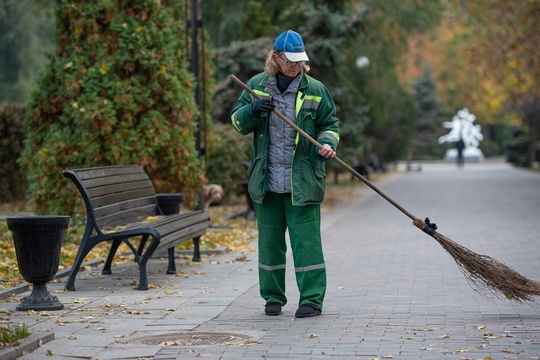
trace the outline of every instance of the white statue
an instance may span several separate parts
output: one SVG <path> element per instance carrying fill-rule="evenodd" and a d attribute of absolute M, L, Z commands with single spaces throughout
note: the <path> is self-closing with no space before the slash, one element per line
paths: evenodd
<path fill-rule="evenodd" d="M 457 112 L 457 115 L 453 117 L 452 122 L 444 122 L 443 125 L 446 128 L 451 129 L 449 133 L 438 138 L 438 143 L 441 144 L 447 142 L 458 142 L 461 138 L 464 142 L 465 148 L 463 151 L 463 155 L 468 162 L 478 162 L 482 160 L 483 156 L 481 151 L 478 147 L 483 138 L 481 131 L 481 126 L 473 123 L 476 119 L 475 114 L 470 114 L 467 108 L 463 108 Z M 446 154 L 446 160 L 449 162 L 453 162 L 457 155 L 457 149 L 449 149 Z"/>

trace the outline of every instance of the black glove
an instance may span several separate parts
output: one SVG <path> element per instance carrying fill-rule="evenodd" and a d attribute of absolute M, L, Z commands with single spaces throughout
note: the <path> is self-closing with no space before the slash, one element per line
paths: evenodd
<path fill-rule="evenodd" d="M 271 100 L 267 98 L 262 98 L 264 99 L 258 99 L 253 102 L 252 101 L 251 108 L 252 112 L 256 115 L 260 115 L 263 112 L 271 112 L 275 107 L 275 106 Z"/>

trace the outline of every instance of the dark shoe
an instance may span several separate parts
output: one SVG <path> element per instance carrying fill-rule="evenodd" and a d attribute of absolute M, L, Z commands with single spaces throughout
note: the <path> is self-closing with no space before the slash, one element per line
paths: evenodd
<path fill-rule="evenodd" d="M 301 318 L 317 316 L 321 314 L 321 310 L 316 306 L 311 304 L 302 304 L 298 309 L 295 314 L 296 319 L 297 318 Z"/>
<path fill-rule="evenodd" d="M 276 316 L 280 314 L 281 314 L 282 308 L 281 304 L 276 302 L 270 302 L 265 304 L 265 311 L 266 315 L 272 316 Z"/>

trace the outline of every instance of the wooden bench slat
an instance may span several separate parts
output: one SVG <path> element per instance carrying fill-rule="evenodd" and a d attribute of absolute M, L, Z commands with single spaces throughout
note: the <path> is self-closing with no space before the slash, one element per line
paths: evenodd
<path fill-rule="evenodd" d="M 115 166 L 107 166 L 91 168 L 75 169 L 69 171 L 76 172 L 81 180 L 104 177 L 119 175 L 137 174 L 140 173 L 146 174 L 142 168 L 137 165 L 119 165 Z"/>
<path fill-rule="evenodd" d="M 208 214 L 201 210 L 187 213 L 160 217 L 160 218 L 148 223 L 144 223 L 136 225 L 129 228 L 141 228 L 149 226 L 155 227 L 157 229 L 161 229 L 174 228 L 175 223 L 179 221 L 186 225 L 195 224 L 200 222 L 204 222 L 208 220 Z"/>
<path fill-rule="evenodd" d="M 146 209 L 150 208 L 150 213 L 155 213 L 155 207 L 157 203 L 154 196 L 145 195 L 147 196 L 134 198 L 126 200 L 119 199 L 119 202 L 108 202 L 104 205 L 94 208 L 94 213 L 96 218 L 100 218 L 104 216 L 114 216 L 115 213 L 131 209 L 137 211 L 138 208 L 142 208 L 144 213 L 148 212 Z"/>
<path fill-rule="evenodd" d="M 82 180 L 82 184 L 86 187 L 85 188 L 89 189 L 112 185 L 119 184 L 136 183 L 140 183 L 140 187 L 153 187 L 153 186 L 150 180 L 142 174 L 133 174 L 129 175 L 122 175 L 116 176 L 109 178 L 102 178 Z"/>
<path fill-rule="evenodd" d="M 148 205 L 135 208 L 130 208 L 122 210 L 119 206 L 108 207 L 99 209 L 105 211 L 96 211 L 96 224 L 102 229 L 110 230 L 118 226 L 144 221 L 147 217 L 155 215 L 155 204 L 148 204 Z"/>
<path fill-rule="evenodd" d="M 160 244 L 156 250 L 157 251 L 164 248 L 168 248 L 169 243 L 178 241 L 181 242 L 203 235 L 207 228 L 208 228 L 208 224 L 200 223 L 187 228 L 184 228 L 180 231 L 171 234 L 166 236 L 162 236 L 163 243 Z"/>
<path fill-rule="evenodd" d="M 105 194 L 101 194 L 98 196 L 92 197 L 91 201 L 94 208 L 98 208 L 119 202 L 135 199 L 142 198 L 155 198 L 155 194 L 153 188 L 151 189 L 127 189 L 123 192 L 117 192 Z"/>
<path fill-rule="evenodd" d="M 135 182 L 130 183 L 121 183 L 109 185 L 87 189 L 88 193 L 91 198 L 128 191 L 131 191 L 132 195 L 136 196 L 136 191 L 145 191 L 150 194 L 155 194 L 154 188 L 151 184 L 145 183 Z"/>

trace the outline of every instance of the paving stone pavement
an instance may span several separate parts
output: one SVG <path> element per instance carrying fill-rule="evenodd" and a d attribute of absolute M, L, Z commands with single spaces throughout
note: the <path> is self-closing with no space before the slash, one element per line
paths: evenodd
<path fill-rule="evenodd" d="M 370 189 L 365 188 L 360 195 L 323 214 L 323 237 L 328 279 L 328 286 L 323 314 L 315 318 L 294 319 L 298 296 L 290 256 L 287 279 L 289 301 L 280 316 L 270 317 L 264 315 L 264 303 L 258 294 L 256 252 L 223 254 L 202 263 L 183 261 L 177 268 L 190 277 L 165 275 L 166 261 L 151 260 L 149 275 L 154 288 L 147 291 L 134 290 L 133 281 L 138 278 L 136 267 L 130 263 L 113 268 L 113 275 L 101 276 L 97 270 L 84 271 L 78 276 L 75 292 L 54 292 L 63 288 L 64 283 L 52 283 L 47 286 L 65 305 L 65 309 L 47 313 L 16 312 L 17 300 L 1 304 L 3 308 L 13 312 L 12 321 L 24 321 L 38 332 L 54 332 L 54 339 L 21 359 L 162 359 L 350 359 L 540 359 L 540 306 L 535 303 L 515 303 L 503 297 L 484 296 L 473 290 L 451 257 L 435 240 L 413 226 L 411 220 Z M 423 218 L 427 216 L 438 225 L 438 231 L 460 244 L 478 253 L 494 257 L 531 279 L 540 280 L 540 173 L 515 169 L 504 163 L 487 161 L 479 164 L 466 164 L 464 171 L 450 164 L 425 163 L 421 172 L 397 172 L 374 184 L 414 215 Z"/>

